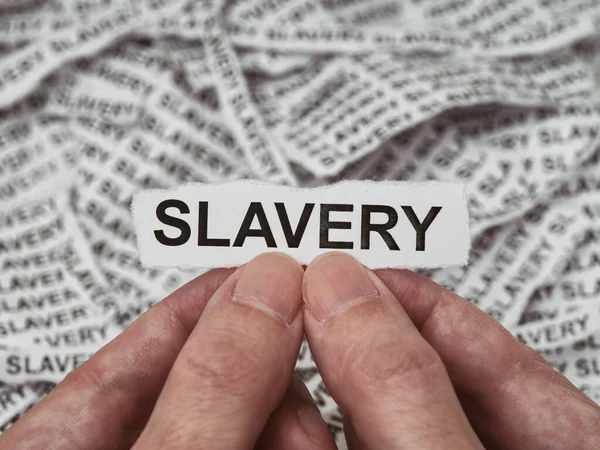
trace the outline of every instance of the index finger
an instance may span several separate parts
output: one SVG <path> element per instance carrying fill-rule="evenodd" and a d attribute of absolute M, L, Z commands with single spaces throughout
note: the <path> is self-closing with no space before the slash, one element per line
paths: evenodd
<path fill-rule="evenodd" d="M 408 270 L 376 270 L 378 276 L 396 297 L 420 332 L 441 357 L 471 423 L 487 448 L 511 449 L 525 447 L 529 450 L 564 449 L 600 449 L 600 432 L 574 432 L 574 430 L 598 430 L 600 426 L 600 408 L 553 369 L 534 351 L 518 342 L 510 333 L 490 316 L 462 298 L 421 276 Z"/>
<path fill-rule="evenodd" d="M 221 269 L 208 272 L 191 281 L 148 310 L 120 335 L 96 353 L 92 358 L 69 374 L 57 387 L 0 437 L 0 448 L 13 449 L 22 448 L 26 442 L 29 448 L 37 448 L 63 450 L 128 449 L 138 436 L 145 424 L 176 357 L 201 314 L 210 297 L 234 269 Z"/>

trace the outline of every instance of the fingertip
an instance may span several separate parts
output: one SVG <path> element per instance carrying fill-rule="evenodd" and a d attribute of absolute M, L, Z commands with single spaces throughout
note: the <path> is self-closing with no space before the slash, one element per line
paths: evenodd
<path fill-rule="evenodd" d="M 350 255 L 339 252 L 333 252 L 317 257 L 306 269 L 303 282 L 303 297 L 308 308 L 317 321 L 322 322 L 333 316 L 353 302 L 379 297 L 379 292 L 372 280 L 368 270 Z"/>
<path fill-rule="evenodd" d="M 288 325 L 294 320 L 300 309 L 302 280 L 304 271 L 298 262 L 284 253 L 265 253 L 256 257 L 240 269 L 237 282 L 232 295 L 232 301 L 256 307 L 279 318 Z"/>
<path fill-rule="evenodd" d="M 268 264 L 276 264 L 278 263 L 283 264 L 287 264 L 286 268 L 291 270 L 298 271 L 302 275 L 304 271 L 302 267 L 296 259 L 285 253 L 281 252 L 265 252 L 254 257 L 251 261 L 246 264 L 246 266 L 250 264 L 259 264 L 263 263 Z"/>

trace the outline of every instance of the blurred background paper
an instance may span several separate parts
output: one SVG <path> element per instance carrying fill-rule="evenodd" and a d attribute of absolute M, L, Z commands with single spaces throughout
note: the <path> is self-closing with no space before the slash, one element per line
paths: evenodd
<path fill-rule="evenodd" d="M 284 2 L 244 1 L 140 0 L 91 1 L 77 0 L 0 0 L 0 388 L 7 401 L 0 404 L 0 429 L 6 429 L 70 371 L 155 303 L 203 270 L 142 267 L 130 208 L 133 195 L 145 189 L 168 189 L 188 182 L 217 183 L 250 178 L 295 187 L 318 187 L 345 179 L 405 181 L 451 181 L 464 183 L 473 239 L 468 266 L 422 270 L 427 276 L 463 296 L 495 318 L 564 373 L 592 399 L 600 402 L 598 305 L 600 301 L 600 89 L 600 3 L 586 0 L 553 1 L 513 0 L 292 0 Z M 305 344 L 296 365 L 343 449 L 342 414 L 325 389 Z"/>

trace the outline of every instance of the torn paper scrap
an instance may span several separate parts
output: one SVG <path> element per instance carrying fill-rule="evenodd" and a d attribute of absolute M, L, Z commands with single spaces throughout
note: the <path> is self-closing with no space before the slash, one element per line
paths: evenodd
<path fill-rule="evenodd" d="M 398 267 L 413 268 L 420 267 L 427 268 L 467 264 L 470 245 L 469 219 L 463 184 L 452 182 L 426 182 L 418 183 L 396 182 L 348 181 L 320 188 L 302 189 L 254 181 L 236 181 L 218 184 L 193 183 L 167 190 L 148 190 L 138 193 L 133 199 L 132 210 L 142 265 L 149 267 L 229 267 L 244 264 L 260 253 L 272 251 L 284 252 L 306 265 L 318 255 L 333 251 L 347 252 L 370 268 Z"/>

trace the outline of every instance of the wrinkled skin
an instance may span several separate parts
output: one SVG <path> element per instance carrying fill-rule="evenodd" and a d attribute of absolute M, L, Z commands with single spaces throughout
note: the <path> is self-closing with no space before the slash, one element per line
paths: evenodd
<path fill-rule="evenodd" d="M 535 353 L 518 342 L 494 320 L 463 299 L 412 272 L 396 270 L 369 271 L 347 255 L 336 252 L 319 257 L 305 269 L 284 254 L 263 254 L 237 270 L 214 270 L 195 279 L 152 308 L 121 334 L 75 371 L 0 438 L 0 449 L 88 450 L 111 449 L 276 449 L 290 450 L 335 449 L 335 444 L 305 385 L 292 371 L 304 333 L 326 386 L 345 413 L 345 432 L 350 449 L 507 449 L 532 450 L 600 448 L 600 409 Z"/>

